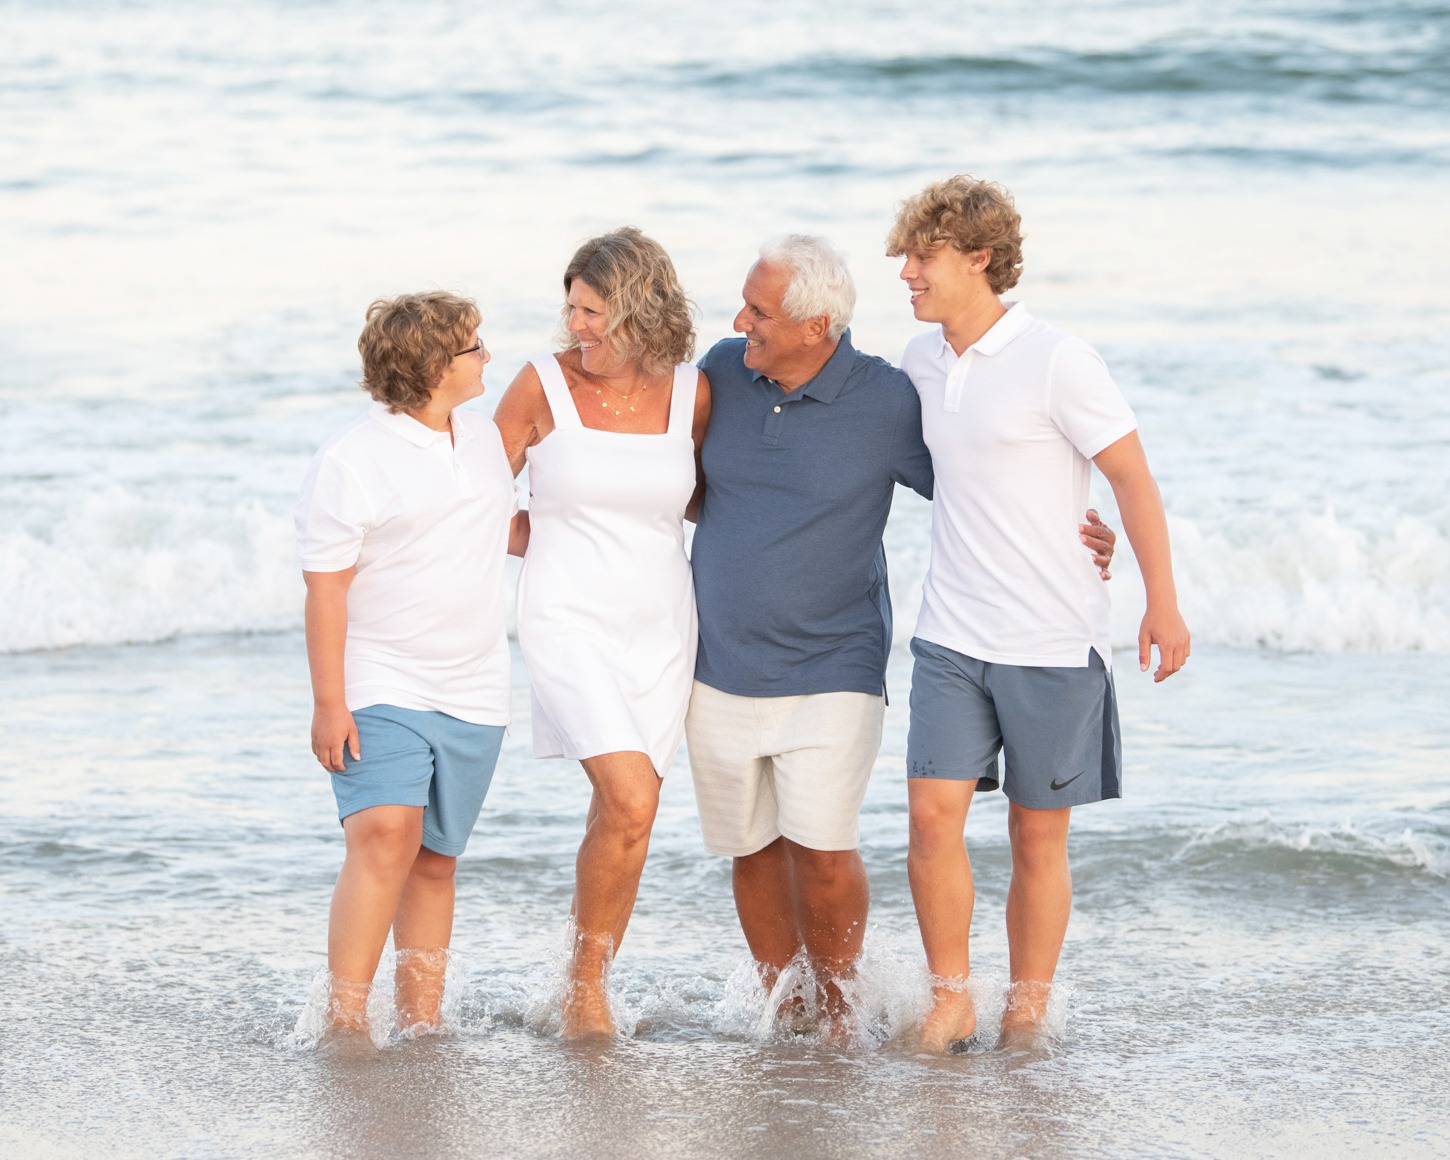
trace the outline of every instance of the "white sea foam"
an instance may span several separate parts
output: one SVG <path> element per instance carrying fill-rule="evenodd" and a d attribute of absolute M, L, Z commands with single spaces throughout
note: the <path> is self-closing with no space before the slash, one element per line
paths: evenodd
<path fill-rule="evenodd" d="M 81 645 L 155 641 L 183 635 L 284 629 L 300 623 L 302 585 L 297 568 L 289 516 L 248 497 L 221 505 L 177 497 L 155 502 L 126 487 L 114 486 L 82 496 L 41 534 L 33 528 L 13 528 L 0 535 L 0 651 L 11 652 Z"/>
<path fill-rule="evenodd" d="M 1265 814 L 1249 818 L 1236 818 L 1210 826 L 1187 841 L 1178 854 L 1179 859 L 1192 857 L 1195 851 L 1230 846 L 1253 850 L 1280 850 L 1341 856 L 1364 862 L 1422 871 L 1436 878 L 1450 878 L 1450 837 L 1435 832 L 1428 822 L 1418 828 L 1409 826 L 1393 832 L 1373 833 L 1346 819 L 1334 826 L 1303 823 L 1280 823 Z"/>
<path fill-rule="evenodd" d="M 751 1043 L 822 1042 L 823 1030 L 807 1017 L 799 1026 L 775 1017 L 782 1003 L 798 995 L 809 1010 L 816 1005 L 815 985 L 803 958 L 789 965 L 770 994 L 761 986 L 755 962 L 747 956 L 726 976 L 668 974 L 628 960 L 614 966 L 609 983 L 611 1013 L 619 1034 L 625 1038 L 721 1038 Z M 872 1052 L 888 1046 L 912 1048 L 915 1033 L 930 1007 L 930 978 L 913 936 L 907 943 L 871 929 L 853 977 L 842 985 L 852 1014 L 845 1028 L 845 1047 L 852 1052 Z M 567 940 L 556 945 L 545 963 L 525 977 L 502 981 L 495 971 L 476 978 L 471 986 L 449 971 L 449 1029 L 467 1033 L 477 1026 L 523 1026 L 542 1038 L 557 1038 L 561 1032 L 561 1012 L 567 990 Z M 984 1041 L 994 1040 L 1006 1006 L 1009 979 L 991 972 L 974 974 L 969 981 Z M 1072 986 L 1058 982 L 1049 997 L 1046 1031 L 1056 1039 L 1064 1033 L 1073 996 Z M 320 1018 L 317 982 L 298 1023 L 298 1042 L 315 1042 Z M 375 1026 L 388 1015 L 386 984 L 376 985 L 369 1010 Z"/>
<path fill-rule="evenodd" d="M 1316 513 L 1242 514 L 1225 527 L 1182 518 L 1170 521 L 1182 607 L 1199 640 L 1231 646 L 1322 653 L 1353 652 L 1450 652 L 1450 539 L 1430 521 L 1414 515 L 1385 512 L 1381 525 L 1370 530 L 1353 527 L 1331 509 Z M 1115 592 L 1114 635 L 1116 646 L 1134 643 L 1143 603 L 1136 565 L 1127 559 L 1119 570 L 1124 588 Z"/>
<path fill-rule="evenodd" d="M 1241 515 L 1221 522 L 1169 515 L 1180 604 L 1197 643 L 1315 653 L 1450 652 L 1450 534 L 1429 519 L 1386 511 L 1379 526 L 1366 531 L 1328 511 Z M 891 571 L 898 646 L 904 644 L 916 619 L 927 556 L 925 536 L 894 534 Z M 1141 577 L 1123 536 L 1114 566 L 1112 634 L 1115 649 L 1134 649 L 1144 605 Z M 1108 510 L 1104 517 L 1122 525 Z"/>
<path fill-rule="evenodd" d="M 0 533 L 0 652 L 154 641 L 195 634 L 288 630 L 300 626 L 302 602 L 290 513 L 273 497 L 242 495 L 222 504 L 177 496 L 151 500 L 132 487 L 115 484 L 81 496 L 49 526 L 19 526 Z M 1170 521 L 1182 607 L 1198 643 L 1316 653 L 1450 652 L 1450 536 L 1429 518 L 1388 512 L 1381 527 L 1365 531 L 1329 511 L 1245 515 L 1224 523 L 1175 516 Z M 903 505 L 903 523 L 889 537 L 898 647 L 903 646 L 914 624 L 927 558 L 925 505 Z M 1141 582 L 1129 551 L 1122 551 L 1115 566 L 1113 632 L 1115 648 L 1133 649 L 1143 606 Z"/>

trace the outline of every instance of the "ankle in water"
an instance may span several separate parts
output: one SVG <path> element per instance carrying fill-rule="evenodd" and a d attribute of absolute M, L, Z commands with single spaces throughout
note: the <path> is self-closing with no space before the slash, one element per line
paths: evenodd
<path fill-rule="evenodd" d="M 356 1031 L 367 1035 L 369 1029 L 367 1009 L 371 986 L 370 981 L 351 980 L 332 974 L 328 980 L 328 997 L 326 1013 L 326 1026 L 332 1030 Z"/>
<path fill-rule="evenodd" d="M 397 951 L 394 973 L 397 1023 L 400 1030 L 409 1034 L 421 1034 L 440 1029 L 443 1024 L 443 1004 L 450 951 L 445 947 L 403 948 Z"/>

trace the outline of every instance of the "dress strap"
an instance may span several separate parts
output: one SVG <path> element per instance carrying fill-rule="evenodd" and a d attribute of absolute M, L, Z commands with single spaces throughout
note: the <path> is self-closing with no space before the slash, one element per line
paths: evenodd
<path fill-rule="evenodd" d="M 683 435 L 689 437 L 692 433 L 693 419 L 698 382 L 698 369 L 693 363 L 681 363 L 675 367 L 670 412 L 666 433 Z"/>
<path fill-rule="evenodd" d="M 536 370 L 552 413 L 555 428 L 582 428 L 583 424 L 570 393 L 566 378 L 555 356 L 551 353 L 531 358 L 530 363 Z"/>

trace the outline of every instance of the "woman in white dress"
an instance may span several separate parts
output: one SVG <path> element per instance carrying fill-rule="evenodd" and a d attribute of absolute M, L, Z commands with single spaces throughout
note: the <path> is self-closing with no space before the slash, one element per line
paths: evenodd
<path fill-rule="evenodd" d="M 678 749 L 693 675 L 697 631 L 690 567 L 684 548 L 683 519 L 692 518 L 703 487 L 699 459 L 710 408 L 708 382 L 690 363 L 695 338 L 689 305 L 665 250 L 634 228 L 623 228 L 581 246 L 565 270 L 564 350 L 534 359 L 518 373 L 494 415 L 514 472 L 529 464 L 531 536 L 520 581 L 518 631 L 533 690 L 534 756 L 579 759 L 594 790 L 577 862 L 573 914 L 576 932 L 562 1026 L 567 1037 L 613 1034 L 606 976 L 633 909 L 664 774 Z"/>

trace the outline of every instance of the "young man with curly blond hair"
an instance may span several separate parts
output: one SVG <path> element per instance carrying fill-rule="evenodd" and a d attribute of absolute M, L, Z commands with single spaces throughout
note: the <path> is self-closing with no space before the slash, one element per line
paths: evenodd
<path fill-rule="evenodd" d="M 454 909 L 454 870 L 484 801 L 510 713 L 510 665 L 504 606 L 504 561 L 507 551 L 521 552 L 526 532 L 499 432 L 487 416 L 457 408 L 483 393 L 482 371 L 490 356 L 477 332 L 480 311 L 468 300 L 436 292 L 374 301 L 360 339 L 364 388 L 376 400 L 370 410 L 323 445 L 307 473 L 295 514 L 306 587 L 306 635 L 314 698 L 312 752 L 331 776 L 347 850 L 332 900 L 328 945 L 330 987 L 327 1021 L 331 1028 L 366 1033 L 368 992 L 390 929 L 397 952 L 397 1022 L 405 1031 L 437 1027 Z"/>
<path fill-rule="evenodd" d="M 1091 470 L 1095 464 L 1112 487 L 1148 593 L 1139 638 L 1139 669 L 1148 670 L 1152 646 L 1160 650 L 1155 682 L 1179 670 L 1189 654 L 1189 632 L 1178 610 L 1163 504 L 1137 434 L 1135 417 L 1095 350 L 999 296 L 1016 285 L 1022 271 L 1021 222 L 1009 191 L 963 174 L 929 186 L 902 204 L 888 239 L 887 254 L 901 257 L 915 317 L 936 326 L 909 342 L 901 364 L 921 397 L 923 433 L 934 467 L 932 553 L 916 635 L 908 756 L 910 816 L 909 877 L 933 983 L 933 1004 L 922 1031 L 925 1047 L 946 1051 L 975 1032 L 976 1014 L 968 985 L 973 880 L 962 833 L 974 790 L 1003 788 L 1008 800 L 1013 872 L 1006 905 L 1011 984 L 999 1041 L 1004 1047 L 1043 1044 L 1048 1000 L 1072 905 L 1066 840 L 1071 807 L 1120 796 L 1121 756 L 1111 665 L 1108 595 L 1077 541 L 1066 530 L 1069 517 L 1086 506 Z"/>

